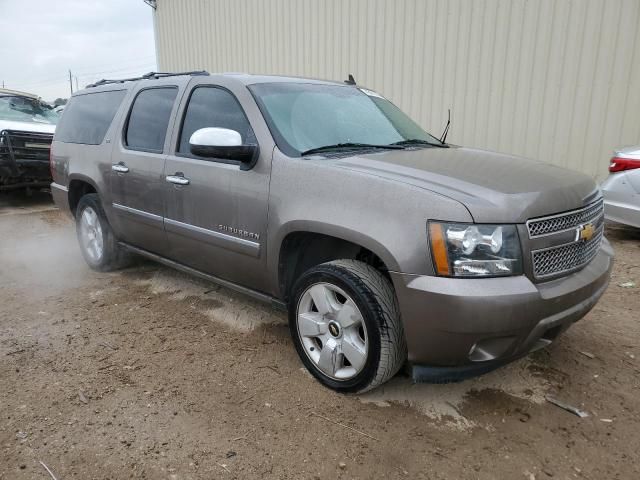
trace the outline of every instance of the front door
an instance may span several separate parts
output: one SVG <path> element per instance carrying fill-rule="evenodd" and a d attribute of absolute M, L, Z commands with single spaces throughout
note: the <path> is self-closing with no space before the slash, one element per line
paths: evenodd
<path fill-rule="evenodd" d="M 228 128 L 239 132 L 244 143 L 257 143 L 254 132 L 240 103 L 231 91 L 216 85 L 199 85 L 192 90 L 185 107 L 174 150 L 167 158 L 165 164 L 165 223 L 171 258 L 178 262 L 215 276 L 258 290 L 264 290 L 266 283 L 266 248 L 269 176 L 272 151 L 262 151 L 259 160 L 251 170 L 242 171 L 238 162 L 220 159 L 199 157 L 189 153 L 189 138 L 198 129 L 208 127 Z"/>
<path fill-rule="evenodd" d="M 163 224 L 164 209 L 162 196 L 165 186 L 163 174 L 166 156 L 164 152 L 166 136 L 179 87 L 170 85 L 140 90 L 136 96 L 122 130 L 122 139 L 114 149 L 112 156 L 111 175 L 111 192 L 113 211 L 115 215 L 115 228 L 119 238 L 130 244 L 164 256 L 168 249 Z"/>

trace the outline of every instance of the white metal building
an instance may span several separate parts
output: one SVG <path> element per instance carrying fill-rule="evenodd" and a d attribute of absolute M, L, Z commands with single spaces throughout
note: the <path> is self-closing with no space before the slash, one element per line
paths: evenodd
<path fill-rule="evenodd" d="M 430 132 L 439 135 L 444 126 L 448 107 L 453 112 L 449 142 L 524 155 L 576 169 L 603 179 L 613 147 L 640 142 L 640 0 L 158 0 L 154 14 L 158 63 L 161 71 L 204 69 L 214 72 L 227 71 L 308 76 L 342 81 L 351 72 L 358 83 L 379 91 L 401 107 Z"/>

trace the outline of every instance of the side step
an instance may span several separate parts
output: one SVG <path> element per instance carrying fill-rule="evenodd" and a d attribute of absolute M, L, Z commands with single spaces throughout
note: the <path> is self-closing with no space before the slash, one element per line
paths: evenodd
<path fill-rule="evenodd" d="M 286 304 L 281 300 L 274 297 L 220 278 L 203 272 L 171 260 L 165 258 L 155 254 L 120 241 L 119 245 L 131 252 L 162 264 L 169 267 L 214 283 L 229 289 L 246 295 L 263 302 L 270 304 L 280 310 L 287 310 Z"/>

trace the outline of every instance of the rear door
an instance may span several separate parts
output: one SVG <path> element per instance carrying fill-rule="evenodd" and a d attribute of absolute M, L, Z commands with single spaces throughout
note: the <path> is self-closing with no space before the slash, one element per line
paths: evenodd
<path fill-rule="evenodd" d="M 266 285 L 266 234 L 268 207 L 268 193 L 273 142 L 265 134 L 267 129 L 247 88 L 219 78 L 217 82 L 194 83 L 194 87 L 186 94 L 179 116 L 180 124 L 176 125 L 172 149 L 165 163 L 165 184 L 164 195 L 166 208 L 165 223 L 171 257 L 178 262 L 219 277 L 258 290 L 264 290 Z M 244 144 L 259 143 L 260 156 L 255 166 L 247 171 L 241 170 L 239 162 L 194 156 L 189 149 L 189 138 L 196 130 L 207 127 L 218 127 L 231 129 L 240 133 Z M 170 182 L 177 177 L 183 179 L 182 184 Z"/>
<path fill-rule="evenodd" d="M 163 225 L 164 208 L 162 195 L 165 185 L 163 173 L 168 141 L 168 135 L 177 107 L 180 89 L 178 84 L 159 81 L 149 86 L 145 85 L 136 92 L 122 128 L 121 137 L 113 151 L 111 170 L 111 194 L 113 211 L 121 239 L 130 244 L 160 255 L 165 255 L 169 252 Z"/>

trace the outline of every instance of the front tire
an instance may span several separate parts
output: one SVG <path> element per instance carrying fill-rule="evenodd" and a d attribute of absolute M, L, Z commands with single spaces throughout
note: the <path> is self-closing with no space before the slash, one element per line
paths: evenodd
<path fill-rule="evenodd" d="M 107 219 L 97 194 L 86 194 L 80 200 L 77 207 L 75 216 L 77 237 L 81 252 L 86 262 L 92 269 L 103 272 L 115 270 L 126 266 L 130 261 L 130 255 L 120 247 Z"/>
<path fill-rule="evenodd" d="M 368 391 L 384 383 L 394 376 L 406 361 L 406 344 L 396 297 L 391 282 L 377 270 L 363 262 L 352 260 L 338 260 L 319 265 L 305 272 L 295 284 L 289 308 L 289 324 L 293 342 L 303 363 L 313 376 L 326 386 L 340 392 L 348 393 Z"/>

